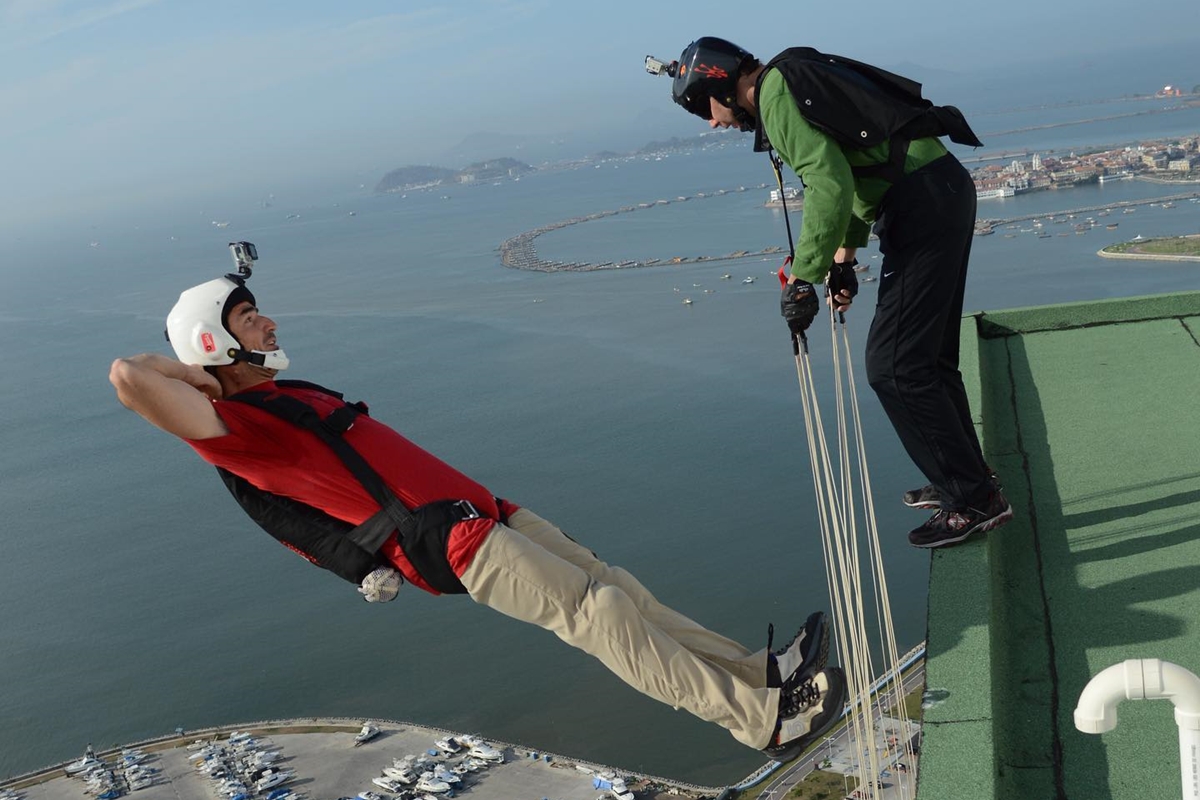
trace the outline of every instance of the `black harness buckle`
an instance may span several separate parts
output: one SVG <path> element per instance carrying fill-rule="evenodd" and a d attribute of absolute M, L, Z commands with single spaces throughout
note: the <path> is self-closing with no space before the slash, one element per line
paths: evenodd
<path fill-rule="evenodd" d="M 466 500 L 461 500 L 452 503 L 452 507 L 462 514 L 460 520 L 469 520 L 481 518 L 482 516 L 470 501 Z"/>

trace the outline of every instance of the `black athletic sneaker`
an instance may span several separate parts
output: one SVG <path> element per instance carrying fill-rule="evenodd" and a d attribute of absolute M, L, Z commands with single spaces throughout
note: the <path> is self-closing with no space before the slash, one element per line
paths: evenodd
<path fill-rule="evenodd" d="M 973 534 L 989 531 L 1010 521 L 1013 516 L 1012 508 L 1001 492 L 993 490 L 989 495 L 983 509 L 969 508 L 963 511 L 939 510 L 924 524 L 910 532 L 908 538 L 912 545 L 923 548 L 934 548 L 957 543 L 963 541 Z"/>
<path fill-rule="evenodd" d="M 818 672 L 806 681 L 789 682 L 781 689 L 777 722 L 770 744 L 761 751 L 767 756 L 782 763 L 793 759 L 814 743 L 840 719 L 846 702 L 847 690 L 844 672 L 840 668 L 832 667 Z"/>
<path fill-rule="evenodd" d="M 930 484 L 920 488 L 907 491 L 903 494 L 902 501 L 907 507 L 922 509 L 941 509 L 944 504 L 944 498 L 941 492 L 934 485 Z M 999 492 L 1003 489 L 999 475 L 988 466 L 988 476 L 995 491 Z"/>
<path fill-rule="evenodd" d="M 825 667 L 828 655 L 829 635 L 826 615 L 818 610 L 809 616 L 804 626 L 787 645 L 768 654 L 767 673 L 767 688 L 781 687 L 796 676 L 800 676 L 797 680 L 806 680 Z M 768 626 L 768 651 L 773 646 L 773 625 Z"/>

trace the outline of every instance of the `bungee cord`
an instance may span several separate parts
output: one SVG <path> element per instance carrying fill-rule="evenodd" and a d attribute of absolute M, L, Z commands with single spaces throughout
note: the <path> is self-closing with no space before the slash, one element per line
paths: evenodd
<path fill-rule="evenodd" d="M 901 748 L 907 764 L 913 764 L 913 728 L 907 712 L 894 625 L 876 519 L 848 331 L 844 314 L 830 306 L 828 315 L 833 366 L 838 456 L 836 480 L 822 418 L 805 332 L 792 337 L 820 529 L 839 660 L 846 673 L 850 700 L 847 719 L 860 797 L 873 800 L 881 793 L 882 771 L 877 741 L 876 711 L 881 721 L 889 710 L 898 722 L 897 735 L 885 738 L 885 754 L 892 755 L 892 747 Z M 866 579 L 870 579 L 871 597 L 881 642 L 880 651 L 887 672 L 877 692 L 863 590 Z M 795 255 L 780 158 L 768 148 L 782 203 L 790 253 L 780 271 L 781 283 Z M 856 471 L 861 495 L 867 558 L 867 575 L 860 560 L 858 518 L 854 492 Z M 916 795 L 911 781 L 901 783 L 900 800 Z"/>
<path fill-rule="evenodd" d="M 899 657 L 874 508 L 847 326 L 843 317 L 830 309 L 829 315 L 834 375 L 835 427 L 837 434 L 837 461 L 835 465 L 825 433 L 807 340 L 794 340 L 794 351 L 819 520 L 839 660 L 846 672 L 851 701 L 847 720 L 861 798 L 878 798 L 884 766 L 876 744 L 880 732 L 876 712 L 882 721 L 885 711 L 898 721 L 897 735 L 884 738 L 884 755 L 893 755 L 893 747 L 901 747 L 910 764 L 912 732 L 905 705 L 902 677 L 896 672 Z M 874 612 L 880 639 L 880 651 L 888 672 L 878 691 L 874 691 L 875 671 L 867 622 L 869 610 Z M 856 488 L 861 497 L 865 553 L 860 551 L 859 504 L 856 500 Z M 907 799 L 911 792 L 911 782 L 902 782 L 900 796 Z M 869 598 L 863 591 L 869 580 Z"/>

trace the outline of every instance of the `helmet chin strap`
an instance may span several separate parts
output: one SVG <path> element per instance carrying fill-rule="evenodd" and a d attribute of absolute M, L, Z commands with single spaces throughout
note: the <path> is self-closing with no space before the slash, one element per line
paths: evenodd
<path fill-rule="evenodd" d="M 757 123 L 755 118 L 744 108 L 738 103 L 735 97 L 722 98 L 715 98 L 720 104 L 731 111 L 739 130 L 746 132 L 755 130 Z"/>
<path fill-rule="evenodd" d="M 246 362 L 257 366 L 279 371 L 285 370 L 290 362 L 283 350 L 267 351 L 250 351 L 230 348 L 229 355 L 236 362 Z"/>
<path fill-rule="evenodd" d="M 731 108 L 735 121 L 738 123 L 740 131 L 747 132 L 755 130 L 756 126 L 756 120 L 739 104 L 735 103 Z"/>

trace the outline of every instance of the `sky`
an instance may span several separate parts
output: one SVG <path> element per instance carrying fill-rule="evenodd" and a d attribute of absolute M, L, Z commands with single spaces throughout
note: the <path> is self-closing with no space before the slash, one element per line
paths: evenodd
<path fill-rule="evenodd" d="M 1001 5 L 938 0 L 841 3 L 769 0 L 752 3 L 507 0 L 459 0 L 455 3 L 172 0 L 0 0 L 0 231 L 192 197 L 212 196 L 245 187 L 286 187 L 317 183 L 372 187 L 389 169 L 417 163 L 457 168 L 481 157 L 520 156 L 510 137 L 540 136 L 574 158 L 579 148 L 631 149 L 647 141 L 705 130 L 670 102 L 668 80 L 646 75 L 641 64 L 648 53 L 670 60 L 698 35 L 721 35 L 764 57 L 799 43 L 893 68 L 903 64 L 914 78 L 980 75 L 1036 66 L 1053 55 L 1083 68 L 1139 46 L 1174 47 L 1198 44 L 1194 0 L 1143 0 L 1135 7 L 1088 0 L 1009 0 Z M 493 142 L 498 152 L 477 155 Z"/>

